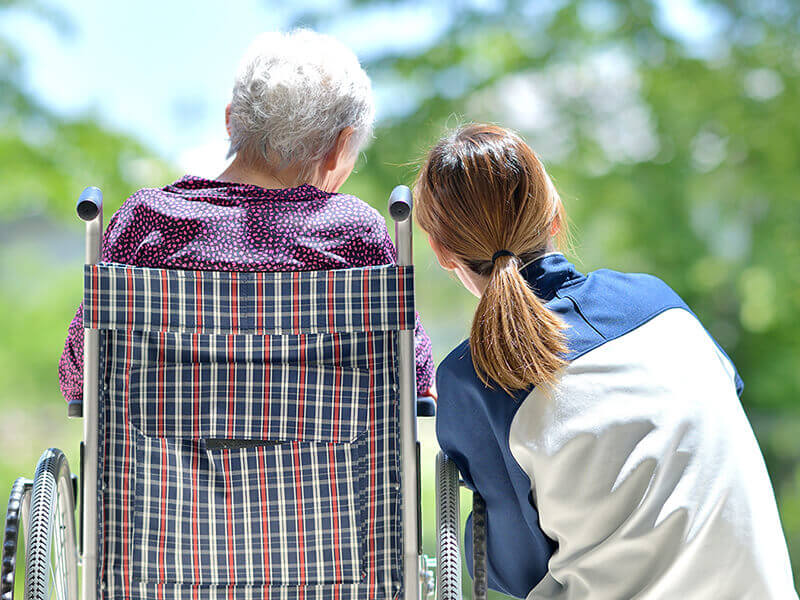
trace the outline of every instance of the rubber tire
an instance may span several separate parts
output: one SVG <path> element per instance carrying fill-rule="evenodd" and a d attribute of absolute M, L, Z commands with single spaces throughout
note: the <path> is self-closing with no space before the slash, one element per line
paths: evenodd
<path fill-rule="evenodd" d="M 478 492 L 473 492 L 473 499 L 472 523 L 473 533 L 473 589 L 472 600 L 486 600 L 487 596 L 488 582 L 487 559 L 487 519 L 486 506 L 485 502 Z"/>
<path fill-rule="evenodd" d="M 62 593 L 57 596 L 58 600 L 78 600 L 77 543 L 75 524 L 75 503 L 70 471 L 67 459 L 59 449 L 50 448 L 43 453 L 37 465 L 33 483 L 30 513 L 30 523 L 27 534 L 26 555 L 25 600 L 49 600 L 49 588 L 51 576 L 51 554 L 54 544 L 63 544 L 62 552 L 57 556 L 63 556 L 64 562 Z M 60 511 L 64 532 L 57 531 L 56 511 Z"/>
<path fill-rule="evenodd" d="M 27 512 L 30 507 L 30 499 L 32 482 L 28 478 L 18 477 L 13 484 L 8 503 L 4 530 L 2 552 L 2 560 L 0 566 L 0 600 L 13 600 L 15 588 L 17 551 L 23 524 L 27 526 Z"/>
<path fill-rule="evenodd" d="M 460 547 L 460 502 L 459 473 L 455 463 L 446 457 L 443 452 L 438 452 L 436 460 L 436 475 L 437 561 L 436 596 L 438 600 L 461 600 L 462 596 L 461 554 Z"/>

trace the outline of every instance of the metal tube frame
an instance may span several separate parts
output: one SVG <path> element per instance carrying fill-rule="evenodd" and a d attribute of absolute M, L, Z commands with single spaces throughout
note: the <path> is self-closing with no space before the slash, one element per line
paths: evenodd
<path fill-rule="evenodd" d="M 420 600 L 422 593 L 422 583 L 420 575 L 420 549 L 419 472 L 417 445 L 416 380 L 414 342 L 414 330 L 398 331 L 399 408 L 400 432 L 402 516 L 403 591 L 404 600 Z M 395 221 L 395 242 L 398 256 L 397 265 L 404 266 L 413 266 L 412 239 L 412 199 L 410 189 L 405 186 L 396 186 L 389 199 L 390 213 Z"/>
<path fill-rule="evenodd" d="M 83 463 L 82 500 L 81 506 L 83 523 L 82 532 L 82 550 L 81 595 L 82 600 L 97 600 L 97 528 L 98 524 L 97 503 L 98 426 L 99 382 L 99 353 L 100 331 L 95 329 L 84 329 L 84 362 L 82 407 L 84 454 Z M 100 260 L 103 229 L 102 194 L 98 188 L 87 188 L 81 196 L 78 209 L 79 214 L 85 221 L 85 265 L 97 264 Z M 94 218 L 86 219 L 87 215 L 81 212 L 81 203 L 85 197 L 96 205 L 97 212 Z"/>

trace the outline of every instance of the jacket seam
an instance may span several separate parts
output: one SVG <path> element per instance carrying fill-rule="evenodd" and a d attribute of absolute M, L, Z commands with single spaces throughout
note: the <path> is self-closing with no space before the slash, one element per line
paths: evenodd
<path fill-rule="evenodd" d="M 596 328 L 586 317 L 583 313 L 577 301 L 571 296 L 571 295 L 567 294 L 562 297 L 568 299 L 572 302 L 572 303 L 577 313 L 585 323 L 603 339 L 603 340 L 607 340 L 607 337 Z"/>

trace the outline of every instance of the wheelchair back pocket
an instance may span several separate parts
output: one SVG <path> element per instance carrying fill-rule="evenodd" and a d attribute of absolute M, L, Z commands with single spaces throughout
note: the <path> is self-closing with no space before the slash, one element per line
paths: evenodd
<path fill-rule="evenodd" d="M 360 547 L 361 510 L 367 501 L 362 492 L 365 488 L 367 433 L 363 432 L 352 441 L 331 443 L 316 441 L 213 438 L 200 439 L 149 437 L 137 431 L 132 579 L 146 583 L 200 585 L 269 585 L 292 586 L 359 583 L 363 578 Z"/>

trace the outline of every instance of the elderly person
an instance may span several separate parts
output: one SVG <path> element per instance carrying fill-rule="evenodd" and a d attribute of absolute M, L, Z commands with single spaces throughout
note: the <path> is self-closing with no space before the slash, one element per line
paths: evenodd
<path fill-rule="evenodd" d="M 247 51 L 240 66 L 226 114 L 232 164 L 215 180 L 187 176 L 161 189 L 142 189 L 128 198 L 110 220 L 103 242 L 102 261 L 172 269 L 245 271 L 298 271 L 352 268 L 395 263 L 397 256 L 381 214 L 356 197 L 337 193 L 352 171 L 359 151 L 371 136 L 375 108 L 369 79 L 353 52 L 332 38 L 304 29 L 285 34 L 271 32 L 258 37 Z M 82 401 L 82 308 L 73 319 L 58 370 L 62 394 L 69 403 Z M 416 348 L 418 392 L 425 394 L 430 388 L 433 368 L 428 338 L 417 322 Z"/>

